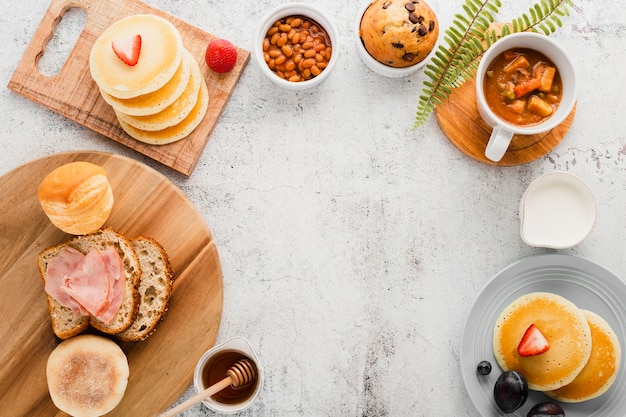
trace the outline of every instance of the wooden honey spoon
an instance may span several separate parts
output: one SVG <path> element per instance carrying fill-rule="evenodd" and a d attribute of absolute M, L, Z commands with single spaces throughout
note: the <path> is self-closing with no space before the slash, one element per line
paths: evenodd
<path fill-rule="evenodd" d="M 248 359 L 240 359 L 227 370 L 225 378 L 209 387 L 203 391 L 197 394 L 170 410 L 159 415 L 158 417 L 172 417 L 200 402 L 208 398 L 229 386 L 236 388 L 242 387 L 255 381 L 257 377 L 257 370 L 253 362 Z"/>

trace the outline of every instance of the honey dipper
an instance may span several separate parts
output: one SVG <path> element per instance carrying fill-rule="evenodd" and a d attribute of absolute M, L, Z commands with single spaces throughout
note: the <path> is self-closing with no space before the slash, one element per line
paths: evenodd
<path fill-rule="evenodd" d="M 240 359 L 227 370 L 225 378 L 209 387 L 203 391 L 197 394 L 170 410 L 159 415 L 158 417 L 172 417 L 200 402 L 210 397 L 220 391 L 232 385 L 234 389 L 246 385 L 255 381 L 257 377 L 257 371 L 253 362 L 247 359 Z"/>

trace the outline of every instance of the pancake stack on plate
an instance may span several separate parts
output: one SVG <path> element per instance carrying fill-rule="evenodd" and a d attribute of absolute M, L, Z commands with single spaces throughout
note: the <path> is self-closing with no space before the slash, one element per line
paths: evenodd
<path fill-rule="evenodd" d="M 113 109 L 121 126 L 128 135 L 140 141 L 151 144 L 160 145 L 171 143 L 187 137 L 200 123 L 208 109 L 209 97 L 207 86 L 198 63 L 184 47 L 180 33 L 172 23 L 156 15 L 141 14 L 126 17 L 114 23 L 104 31 L 94 44 L 89 59 L 91 76 L 99 87 L 102 97 Z M 141 38 L 138 61 L 130 66 L 118 56 L 112 46 L 114 42 L 132 38 L 138 34 Z"/>
<path fill-rule="evenodd" d="M 514 370 L 520 372 L 527 380 L 529 389 L 541 391 L 558 400 L 568 402 L 580 402 L 597 397 L 608 390 L 615 379 L 620 366 L 621 352 L 619 341 L 608 323 L 596 314 L 581 309 L 564 297 L 549 292 L 536 292 L 523 295 L 508 305 L 497 319 L 494 329 L 493 350 L 498 363 L 503 370 Z M 549 341 L 549 348 L 545 353 L 529 356 L 521 356 L 518 351 L 518 346 L 526 331 L 533 323 Z"/>

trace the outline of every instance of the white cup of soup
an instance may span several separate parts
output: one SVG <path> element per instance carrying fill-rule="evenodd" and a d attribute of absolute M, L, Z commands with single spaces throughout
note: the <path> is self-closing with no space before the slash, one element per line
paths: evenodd
<path fill-rule="evenodd" d="M 484 121 L 493 128 L 485 153 L 486 157 L 495 162 L 500 161 L 507 150 L 514 135 L 529 135 L 548 132 L 564 121 L 572 110 L 576 102 L 577 90 L 575 72 L 571 61 L 562 47 L 553 40 L 542 34 L 527 32 L 521 32 L 508 35 L 495 42 L 484 54 L 478 68 L 476 78 L 476 97 L 479 113 Z"/>

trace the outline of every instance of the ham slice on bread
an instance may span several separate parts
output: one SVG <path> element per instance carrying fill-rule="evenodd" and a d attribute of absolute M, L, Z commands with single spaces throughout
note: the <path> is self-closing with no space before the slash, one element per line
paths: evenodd
<path fill-rule="evenodd" d="M 45 283 L 45 292 L 63 305 L 70 308 L 77 315 L 92 315 L 106 324 L 110 324 L 121 306 L 124 294 L 124 269 L 121 259 L 113 245 L 101 252 L 97 249 L 93 248 L 85 255 L 70 246 L 62 248 L 58 254 L 50 260 L 47 267 Z"/>
<path fill-rule="evenodd" d="M 51 259 L 47 266 L 47 278 L 44 282 L 45 286 L 44 288 L 47 294 L 51 295 L 57 302 L 73 311 L 75 316 L 88 316 L 89 312 L 76 300 L 70 296 L 70 295 L 65 289 L 71 285 L 67 282 L 63 282 L 64 277 L 68 276 L 74 271 L 85 256 L 79 251 L 69 246 L 63 248 L 59 251 L 58 255 Z"/>
<path fill-rule="evenodd" d="M 128 239 L 109 228 L 104 228 L 94 233 L 76 237 L 67 242 L 46 249 L 39 254 L 38 265 L 46 292 L 53 330 L 59 338 L 66 339 L 80 333 L 90 326 L 104 333 L 113 334 L 122 332 L 132 324 L 139 309 L 140 299 L 138 289 L 141 272 L 140 263 Z M 67 275 L 69 270 L 71 285 L 67 285 Z M 93 278 L 101 275 L 105 278 Z"/>
<path fill-rule="evenodd" d="M 110 324 L 116 314 L 121 306 L 125 290 L 124 279 L 125 270 L 121 259 L 114 246 L 109 246 L 104 252 L 98 252 L 105 266 L 106 275 L 109 283 L 109 291 L 106 302 L 101 307 L 99 311 L 93 315 L 102 321 L 106 324 Z"/>
<path fill-rule="evenodd" d="M 167 310 L 172 290 L 173 276 L 169 258 L 164 248 L 153 238 L 142 236 L 129 239 L 109 228 L 104 228 L 95 233 L 76 237 L 64 243 L 45 249 L 39 256 L 38 264 L 48 302 L 53 331 L 62 340 L 79 334 L 90 326 L 104 333 L 110 334 L 123 341 L 138 341 L 147 339 L 155 330 Z"/>

